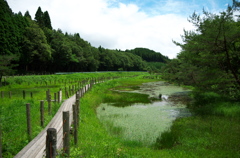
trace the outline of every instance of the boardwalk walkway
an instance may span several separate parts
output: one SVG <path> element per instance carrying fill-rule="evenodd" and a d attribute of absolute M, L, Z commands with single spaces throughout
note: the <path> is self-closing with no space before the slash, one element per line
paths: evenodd
<path fill-rule="evenodd" d="M 57 148 L 60 149 L 62 148 L 63 135 L 63 131 L 62 126 L 63 125 L 62 120 L 62 115 L 63 111 L 69 111 L 70 116 L 69 118 L 71 123 L 73 119 L 72 110 L 72 106 L 76 101 L 76 95 L 73 95 L 73 96 L 63 102 L 63 103 L 53 118 L 50 122 L 41 133 L 40 133 L 26 146 L 13 158 L 43 158 L 45 155 L 46 141 L 47 129 L 50 128 L 55 128 L 57 131 Z M 89 89 L 89 85 L 86 85 L 85 90 L 87 90 Z"/>

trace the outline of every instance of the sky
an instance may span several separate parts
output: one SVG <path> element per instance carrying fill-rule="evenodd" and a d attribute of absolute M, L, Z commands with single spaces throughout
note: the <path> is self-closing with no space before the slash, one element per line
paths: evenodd
<path fill-rule="evenodd" d="M 28 10 L 33 20 L 38 7 L 40 6 L 43 12 L 48 11 L 51 19 L 52 25 L 55 30 L 60 29 L 71 34 L 79 33 L 81 37 L 95 47 L 101 46 L 110 49 L 121 49 L 119 50 L 133 49 L 139 47 L 148 48 L 171 58 L 176 58 L 177 54 L 181 51 L 180 47 L 175 45 L 172 41 L 182 42 L 181 37 L 183 34 L 183 30 L 193 30 L 194 28 L 192 24 L 187 21 L 189 17 L 194 11 L 199 14 L 202 14 L 203 7 L 204 9 L 213 13 L 217 13 L 226 9 L 228 4 L 232 5 L 232 0 L 6 0 L 14 13 L 18 13 L 20 10 L 23 14 Z"/>

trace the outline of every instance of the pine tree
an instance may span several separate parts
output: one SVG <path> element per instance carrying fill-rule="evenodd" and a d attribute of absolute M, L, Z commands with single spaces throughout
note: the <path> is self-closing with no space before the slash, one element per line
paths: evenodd
<path fill-rule="evenodd" d="M 35 15 L 35 20 L 40 27 L 44 27 L 43 13 L 40 6 L 39 6 L 37 11 Z"/>
<path fill-rule="evenodd" d="M 48 11 L 45 11 L 43 14 L 43 20 L 44 26 L 50 29 L 52 29 L 52 27 L 50 17 Z"/>
<path fill-rule="evenodd" d="M 32 19 L 30 14 L 29 11 L 26 11 L 24 15 L 24 17 Z"/>

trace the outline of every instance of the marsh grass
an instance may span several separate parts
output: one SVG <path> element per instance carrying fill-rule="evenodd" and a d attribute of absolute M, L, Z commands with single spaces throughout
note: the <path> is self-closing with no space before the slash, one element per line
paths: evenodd
<path fill-rule="evenodd" d="M 133 86 L 129 85 L 127 86 L 123 86 L 115 87 L 114 90 L 124 91 L 128 91 L 139 90 L 140 88 L 140 86 Z"/>
<path fill-rule="evenodd" d="M 103 97 L 103 103 L 115 103 L 112 105 L 119 107 L 124 107 L 129 106 L 135 103 L 148 103 L 152 102 L 148 99 L 148 95 L 147 94 L 131 93 L 123 92 L 113 91 L 109 91 L 109 92 L 104 94 Z"/>
<path fill-rule="evenodd" d="M 240 129 L 239 120 L 235 113 L 232 117 L 208 115 L 194 115 L 190 117 L 180 118 L 175 121 L 169 131 L 167 131 L 163 134 L 163 138 L 159 137 L 155 139 L 155 142 L 161 143 L 156 146 L 146 147 L 138 141 L 120 139 L 118 136 L 109 134 L 109 132 L 96 116 L 96 108 L 102 103 L 105 94 L 115 86 L 122 86 L 129 83 L 127 79 L 120 79 L 113 82 L 111 81 L 95 85 L 93 89 L 87 93 L 81 101 L 81 113 L 80 115 L 81 119 L 79 137 L 80 142 L 78 146 L 71 146 L 71 157 L 107 157 L 111 158 L 113 157 L 128 158 L 132 157 L 147 158 L 157 158 L 161 157 L 172 158 L 190 158 L 194 157 L 198 158 L 207 157 L 220 158 L 231 157 L 236 158 L 240 157 L 239 145 Z M 112 128 L 115 133 L 121 135 L 125 128 L 116 128 L 115 124 L 111 124 Z M 231 113 L 235 110 L 228 110 L 226 105 L 221 105 L 226 108 L 219 108 L 218 113 Z M 137 82 L 140 83 L 141 79 L 136 77 Z M 232 109 L 239 104 L 232 104 Z M 118 117 L 116 114 L 111 117 Z M 169 139 L 171 143 L 168 144 Z M 149 82 L 154 80 L 148 80 Z M 133 81 L 132 77 L 130 80 Z"/>

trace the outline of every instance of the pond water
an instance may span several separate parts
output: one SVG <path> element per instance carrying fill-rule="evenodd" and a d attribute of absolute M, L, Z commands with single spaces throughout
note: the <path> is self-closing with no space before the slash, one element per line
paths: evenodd
<path fill-rule="evenodd" d="M 116 107 L 111 104 L 101 104 L 97 109 L 97 115 L 99 119 L 105 126 L 110 133 L 119 136 L 125 140 L 132 141 L 140 142 L 146 146 L 150 145 L 155 142 L 157 138 L 161 135 L 161 133 L 167 130 L 171 127 L 172 123 L 176 118 L 181 117 L 186 117 L 192 115 L 186 107 L 186 102 L 190 101 L 187 94 L 189 90 L 160 81 L 161 82 L 157 82 L 145 83 L 141 85 L 139 90 L 134 90 L 130 93 L 139 93 L 148 94 L 150 98 L 159 98 L 159 94 L 161 94 L 162 101 L 155 101 L 150 104 L 141 104 L 137 103 L 130 106 L 124 107 Z"/>

